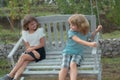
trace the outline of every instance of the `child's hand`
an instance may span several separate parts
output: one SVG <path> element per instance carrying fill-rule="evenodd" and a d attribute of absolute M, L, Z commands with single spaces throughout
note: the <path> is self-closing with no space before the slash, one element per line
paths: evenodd
<path fill-rule="evenodd" d="M 97 43 L 95 42 L 91 42 L 91 47 L 97 47 Z"/>
<path fill-rule="evenodd" d="M 94 40 L 95 35 L 102 29 L 102 25 L 98 25 L 97 29 L 93 32 L 92 33 L 92 37 Z"/>
<path fill-rule="evenodd" d="M 33 48 L 29 47 L 30 48 L 26 49 L 26 52 L 30 52 L 33 51 Z"/>
<path fill-rule="evenodd" d="M 96 32 L 98 32 L 102 29 L 102 25 L 98 25 L 98 29 L 97 27 Z"/>

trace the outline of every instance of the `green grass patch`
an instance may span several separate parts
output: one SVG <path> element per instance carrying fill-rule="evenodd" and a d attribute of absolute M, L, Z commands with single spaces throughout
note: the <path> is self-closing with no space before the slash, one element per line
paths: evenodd
<path fill-rule="evenodd" d="M 114 31 L 114 32 L 102 34 L 103 39 L 114 38 L 120 38 L 120 31 Z"/>
<path fill-rule="evenodd" d="M 10 70 L 10 66 L 7 60 L 3 58 L 0 58 L 0 77 L 9 72 Z"/>
<path fill-rule="evenodd" d="M 119 77 L 120 73 L 120 57 L 115 57 L 117 58 L 102 58 L 102 80 L 120 80 L 120 75 Z"/>
<path fill-rule="evenodd" d="M 107 64 L 120 64 L 120 57 L 115 57 L 117 58 L 102 58 L 102 63 Z"/>
<path fill-rule="evenodd" d="M 19 38 L 20 36 L 20 31 L 17 30 L 13 31 L 6 29 L 0 29 L 0 44 L 7 44 L 16 42 Z"/>

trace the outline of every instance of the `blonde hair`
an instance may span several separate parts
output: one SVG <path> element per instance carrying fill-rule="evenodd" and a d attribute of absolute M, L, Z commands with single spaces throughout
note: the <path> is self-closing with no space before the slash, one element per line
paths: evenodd
<path fill-rule="evenodd" d="M 29 30 L 28 25 L 30 22 L 34 21 L 38 24 L 37 25 L 36 31 L 37 29 L 38 28 L 40 24 L 38 22 L 36 18 L 30 15 L 27 15 L 23 18 L 22 25 L 23 30 L 27 30 L 25 31 Z"/>
<path fill-rule="evenodd" d="M 76 26 L 83 35 L 86 35 L 88 33 L 89 29 L 89 23 L 85 16 L 81 14 L 75 14 L 71 16 L 70 16 L 68 20 L 69 24 L 70 22 L 71 24 Z"/>

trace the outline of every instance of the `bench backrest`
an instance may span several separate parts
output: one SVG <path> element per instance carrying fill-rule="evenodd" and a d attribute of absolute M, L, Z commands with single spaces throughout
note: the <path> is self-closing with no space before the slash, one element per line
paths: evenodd
<path fill-rule="evenodd" d="M 45 16 L 37 17 L 38 21 L 41 25 L 41 27 L 43 27 L 45 31 L 46 35 L 45 40 L 46 38 L 46 50 L 49 51 L 57 51 L 62 50 L 65 46 L 67 38 L 67 32 L 69 28 L 68 19 L 71 15 L 54 15 L 52 16 Z M 87 18 L 89 22 L 91 27 L 90 31 L 91 31 L 95 30 L 96 26 L 96 20 L 95 15 L 86 15 L 86 19 Z"/>

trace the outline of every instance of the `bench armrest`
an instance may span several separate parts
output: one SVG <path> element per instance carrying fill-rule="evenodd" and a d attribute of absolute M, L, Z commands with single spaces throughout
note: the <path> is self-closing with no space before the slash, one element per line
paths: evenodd
<path fill-rule="evenodd" d="M 97 54 L 97 50 L 99 46 L 99 36 L 100 38 L 99 32 L 98 32 L 95 37 L 94 42 L 98 43 L 97 44 L 97 47 L 93 48 L 92 49 L 92 54 Z"/>
<path fill-rule="evenodd" d="M 12 58 L 19 46 L 22 41 L 22 36 L 17 42 L 11 51 L 8 56 L 8 58 Z"/>

